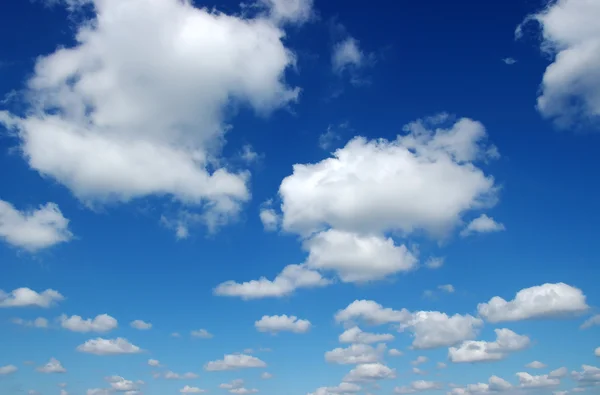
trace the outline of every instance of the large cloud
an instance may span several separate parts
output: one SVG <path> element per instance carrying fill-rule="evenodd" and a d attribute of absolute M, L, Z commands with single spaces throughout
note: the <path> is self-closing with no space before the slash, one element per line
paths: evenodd
<path fill-rule="evenodd" d="M 31 168 L 64 184 L 81 200 L 90 203 L 129 200 L 150 195 L 167 195 L 187 204 L 204 207 L 203 219 L 210 226 L 217 226 L 239 211 L 239 204 L 249 199 L 247 172 L 230 170 L 218 160 L 226 127 L 225 121 L 230 103 L 247 105 L 262 115 L 296 100 L 300 89 L 286 86 L 283 73 L 296 62 L 294 54 L 283 45 L 283 22 L 301 22 L 311 12 L 311 1 L 301 0 L 293 2 L 261 1 L 255 17 L 232 16 L 194 7 L 190 1 L 168 0 L 91 0 L 67 2 L 74 7 L 79 3 L 92 4 L 93 18 L 76 26 L 75 46 L 59 49 L 37 60 L 33 75 L 27 84 L 28 110 L 25 118 L 1 111 L 0 122 L 18 132 L 20 147 Z"/>
<path fill-rule="evenodd" d="M 528 336 L 518 334 L 508 329 L 495 329 L 496 339 L 494 342 L 482 341 L 465 341 L 459 346 L 450 348 L 448 354 L 449 359 L 455 363 L 466 363 L 496 361 L 501 360 L 507 357 L 510 353 L 525 349 L 530 345 L 531 342 Z"/>
<path fill-rule="evenodd" d="M 554 119 L 561 126 L 570 126 L 574 121 L 585 120 L 598 120 L 600 116 L 600 24 L 596 23 L 600 12 L 600 2 L 593 0 L 558 0 L 548 2 L 548 6 L 540 12 L 527 17 L 524 22 L 537 21 L 542 31 L 542 50 L 553 56 L 553 61 L 545 71 L 537 104 L 538 110 L 545 117 Z M 517 38 L 523 34 L 523 24 L 517 28 Z"/>

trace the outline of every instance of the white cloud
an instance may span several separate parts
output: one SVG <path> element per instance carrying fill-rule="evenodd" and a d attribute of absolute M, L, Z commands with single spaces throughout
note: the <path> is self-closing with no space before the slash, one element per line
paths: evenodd
<path fill-rule="evenodd" d="M 144 383 L 140 381 L 136 382 L 128 380 L 120 376 L 109 376 L 104 379 L 110 384 L 112 391 L 123 392 L 127 393 L 132 392 L 136 394 L 138 393 L 137 390 L 139 389 L 138 385 Z"/>
<path fill-rule="evenodd" d="M 258 280 L 252 280 L 247 282 L 239 283 L 232 281 L 227 281 L 218 285 L 214 290 L 214 294 L 220 296 L 239 297 L 246 300 L 273 297 L 283 297 L 292 294 L 296 289 L 320 287 L 330 284 L 330 280 L 323 278 L 319 272 L 309 269 L 302 265 L 288 265 L 272 280 L 262 277 Z"/>
<path fill-rule="evenodd" d="M 106 314 L 99 315 L 92 319 L 84 319 L 80 316 L 74 315 L 70 317 L 63 314 L 59 319 L 62 327 L 71 331 L 84 333 L 89 332 L 97 332 L 102 333 L 110 331 L 118 327 L 118 323 L 116 319 Z"/>
<path fill-rule="evenodd" d="M 249 389 L 242 387 L 240 388 L 236 388 L 229 390 L 230 393 L 238 395 L 252 394 L 260 392 L 257 390 L 259 389 Z"/>
<path fill-rule="evenodd" d="M 418 380 L 412 382 L 410 386 L 396 387 L 394 389 L 394 393 L 399 394 L 408 394 L 420 392 L 425 391 L 437 390 L 442 388 L 442 384 L 431 381 Z"/>
<path fill-rule="evenodd" d="M 518 378 L 521 387 L 528 388 L 541 388 L 553 386 L 556 386 L 560 384 L 560 380 L 556 378 L 551 378 L 547 375 L 532 376 L 528 373 L 524 372 L 520 372 L 516 374 Z"/>
<path fill-rule="evenodd" d="M 147 365 L 154 367 L 158 367 L 160 366 L 160 362 L 158 360 L 154 359 L 149 359 L 147 363 L 149 364 Z"/>
<path fill-rule="evenodd" d="M 325 359 L 327 362 L 341 364 L 364 364 L 377 362 L 381 360 L 386 349 L 385 345 L 381 344 L 376 347 L 373 347 L 367 344 L 353 344 L 346 348 L 338 348 L 325 352 Z"/>
<path fill-rule="evenodd" d="M 393 348 L 394 349 L 390 349 L 388 352 L 389 355 L 394 357 L 398 357 L 403 355 L 403 352 L 397 349 Z"/>
<path fill-rule="evenodd" d="M 106 389 L 97 388 L 93 389 L 89 389 L 86 391 L 86 395 L 112 395 L 112 391 L 110 389 Z"/>
<path fill-rule="evenodd" d="M 2 239 L 10 245 L 33 252 L 61 243 L 70 241 L 73 236 L 68 227 L 70 221 L 64 217 L 58 206 L 54 203 L 48 203 L 35 210 L 21 211 L 17 210 L 11 203 L 0 200 L 0 239 Z M 0 110 L 0 125 L 2 122 L 2 115 Z"/>
<path fill-rule="evenodd" d="M 295 65 L 296 57 L 283 43 L 285 33 L 280 23 L 304 20 L 311 9 L 310 1 L 261 0 L 268 10 L 254 17 L 233 16 L 194 7 L 191 3 L 172 0 L 148 3 L 144 0 L 105 1 L 91 0 L 94 19 L 82 21 L 76 28 L 75 45 L 38 58 L 33 75 L 27 84 L 27 97 L 31 98 L 24 118 L 0 111 L 0 122 L 16 131 L 20 139 L 20 149 L 32 169 L 65 185 L 82 201 L 89 204 L 127 201 L 152 195 L 171 196 L 184 205 L 202 211 L 199 216 L 211 230 L 237 215 L 241 204 L 250 198 L 247 184 L 250 175 L 245 171 L 231 171 L 219 161 L 230 105 L 245 105 L 264 115 L 297 100 L 300 90 L 287 86 L 284 80 L 285 71 Z"/>
<path fill-rule="evenodd" d="M 311 238 L 304 241 L 303 246 L 309 253 L 306 263 L 308 267 L 323 271 L 335 271 L 340 279 L 344 282 L 363 282 L 383 279 L 390 275 L 400 272 L 406 272 L 417 268 L 417 258 L 409 251 L 405 245 L 396 245 L 393 239 L 372 235 L 363 235 L 331 229 L 317 234 Z"/>
<path fill-rule="evenodd" d="M 567 127 L 580 120 L 598 119 L 600 115 L 600 29 L 595 21 L 600 13 L 600 3 L 593 0 L 561 0 L 549 2 L 541 12 L 528 16 L 522 24 L 535 20 L 542 30 L 542 40 L 541 47 L 544 52 L 553 56 L 553 61 L 547 68 L 542 79 L 540 94 L 537 100 L 537 108 L 544 117 L 552 119 L 560 126 Z M 517 28 L 517 39 L 522 35 L 523 25 Z"/>
<path fill-rule="evenodd" d="M 416 366 L 417 365 L 425 363 L 429 360 L 427 357 L 423 356 L 418 356 L 415 360 L 411 361 L 411 364 Z"/>
<path fill-rule="evenodd" d="M 338 322 L 349 322 L 360 319 L 371 325 L 378 325 L 392 323 L 400 323 L 407 322 L 411 317 L 411 313 L 405 309 L 400 310 L 400 311 L 389 308 L 384 308 L 382 305 L 370 300 L 356 300 L 343 309 L 338 311 L 335 315 L 335 320 Z"/>
<path fill-rule="evenodd" d="M 561 378 L 567 375 L 568 374 L 568 370 L 566 367 L 562 367 L 552 371 L 549 373 L 549 377 L 556 378 Z"/>
<path fill-rule="evenodd" d="M 254 324 L 256 329 L 261 332 L 268 332 L 275 333 L 285 331 L 297 333 L 305 333 L 309 331 L 311 327 L 310 321 L 301 319 L 295 316 L 280 315 L 268 316 L 265 315 Z"/>
<path fill-rule="evenodd" d="M 18 369 L 16 366 L 12 365 L 7 365 L 5 366 L 0 366 L 0 376 L 7 375 L 11 374 L 17 371 Z"/>
<path fill-rule="evenodd" d="M 587 310 L 586 297 L 580 289 L 571 286 L 564 283 L 559 283 L 553 284 L 547 283 L 542 285 L 520 290 L 515 296 L 514 300 L 508 302 L 502 298 L 497 296 L 492 298 L 488 303 L 483 303 L 478 305 L 478 311 L 480 315 L 490 322 L 516 321 L 530 319 L 557 317 L 581 313 Z"/>
<path fill-rule="evenodd" d="M 150 323 L 145 322 L 141 320 L 135 320 L 130 323 L 130 325 L 131 327 L 139 330 L 148 330 L 152 328 L 152 324 Z"/>
<path fill-rule="evenodd" d="M 214 337 L 208 330 L 204 329 L 198 329 L 200 330 L 195 330 L 191 331 L 191 336 L 194 337 L 198 338 L 209 339 Z"/>
<path fill-rule="evenodd" d="M 362 387 L 354 383 L 343 382 L 336 386 L 326 387 L 320 387 L 312 393 L 307 394 L 309 395 L 342 395 L 353 394 L 358 392 L 362 390 Z"/>
<path fill-rule="evenodd" d="M 341 139 L 340 135 L 332 125 L 328 125 L 327 130 L 319 136 L 318 143 L 319 147 L 324 150 L 327 150 L 331 148 L 333 144 Z M 349 124 L 344 123 L 340 125 L 340 128 L 347 128 Z"/>
<path fill-rule="evenodd" d="M 511 57 L 506 57 L 508 58 L 503 58 L 502 60 L 505 64 L 509 65 L 513 65 L 518 62 L 517 61 L 517 60 Z"/>
<path fill-rule="evenodd" d="M 414 374 L 419 375 L 426 375 L 427 373 L 427 372 L 420 369 L 416 367 L 412 367 L 414 368 L 412 370 Z"/>
<path fill-rule="evenodd" d="M 438 362 L 436 365 L 437 368 L 439 369 L 443 369 L 447 368 L 447 364 L 442 362 Z"/>
<path fill-rule="evenodd" d="M 509 390 L 513 388 L 511 384 L 505 380 L 497 376 L 491 376 L 488 381 L 488 383 L 483 383 L 469 384 L 465 387 L 458 387 L 451 390 L 447 395 L 470 395 L 493 394 L 502 393 Z"/>
<path fill-rule="evenodd" d="M 446 285 L 442 285 L 438 286 L 438 290 L 439 289 L 448 293 L 454 293 L 455 291 L 455 289 L 453 285 L 449 284 L 444 284 Z"/>
<path fill-rule="evenodd" d="M 129 343 L 126 339 L 122 338 L 110 339 L 97 338 L 95 339 L 91 339 L 82 344 L 77 347 L 77 351 L 99 355 L 107 355 L 130 354 L 142 353 L 142 351 L 139 347 L 133 344 Z"/>
<path fill-rule="evenodd" d="M 369 344 L 374 343 L 385 342 L 394 340 L 394 335 L 385 333 L 386 334 L 381 334 L 365 332 L 355 325 L 354 327 L 348 329 L 341 334 L 338 339 L 342 343 L 352 343 Z"/>
<path fill-rule="evenodd" d="M 445 128 L 449 116 L 439 116 L 410 123 L 404 127 L 405 134 L 398 136 L 396 140 L 367 140 L 361 137 L 354 138 L 342 148 L 335 151 L 332 157 L 314 164 L 297 164 L 293 166 L 293 174 L 285 178 L 280 185 L 279 193 L 282 200 L 283 229 L 306 236 L 330 227 L 339 231 L 359 234 L 363 237 L 375 235 L 381 237 L 387 231 L 409 234 L 418 230 L 424 230 L 435 236 L 443 236 L 460 224 L 462 214 L 468 211 L 492 205 L 496 199 L 496 189 L 493 178 L 485 175 L 474 163 L 489 157 L 485 143 L 487 132 L 481 123 L 464 118 Z"/>
<path fill-rule="evenodd" d="M 593 326 L 600 326 L 600 314 L 596 314 L 585 321 L 580 327 L 581 329 L 585 329 L 589 328 Z"/>
<path fill-rule="evenodd" d="M 501 231 L 505 231 L 505 226 L 502 224 L 497 222 L 492 218 L 484 214 L 475 219 L 470 222 L 465 229 L 461 231 L 461 236 L 465 237 L 475 233 L 489 233 Z"/>
<path fill-rule="evenodd" d="M 495 329 L 496 339 L 494 342 L 480 341 L 465 341 L 460 346 L 449 348 L 448 357 L 453 363 L 465 363 L 494 361 L 503 359 L 507 357 L 509 353 L 525 349 L 530 345 L 530 339 L 524 335 L 519 335 L 508 329 Z"/>
<path fill-rule="evenodd" d="M 578 372 L 574 370 L 571 374 L 571 378 L 576 381 L 579 385 L 584 386 L 596 385 L 600 385 L 600 368 L 594 366 L 588 365 L 582 365 L 582 371 Z"/>
<path fill-rule="evenodd" d="M 183 394 L 190 394 L 205 393 L 206 391 L 206 390 L 198 388 L 199 387 L 192 387 L 187 385 L 181 389 L 180 390 L 179 392 Z"/>
<path fill-rule="evenodd" d="M 547 365 L 539 361 L 533 361 L 525 365 L 525 367 L 533 369 L 542 369 L 547 367 Z"/>
<path fill-rule="evenodd" d="M 442 257 L 431 257 L 425 262 L 425 266 L 430 269 L 437 269 L 443 266 L 444 264 L 445 259 Z"/>
<path fill-rule="evenodd" d="M 267 372 L 263 372 L 261 375 L 261 379 L 266 380 L 270 379 L 274 376 L 271 373 Z"/>
<path fill-rule="evenodd" d="M 478 332 L 478 328 L 483 325 L 483 321 L 470 315 L 464 315 L 456 314 L 452 316 L 436 311 L 420 311 L 412 314 L 411 318 L 401 325 L 401 329 L 411 331 L 414 335 L 412 347 L 416 349 L 428 349 L 455 345 L 461 341 L 474 338 Z"/>
<path fill-rule="evenodd" d="M 386 379 L 392 379 L 396 377 L 395 369 L 392 369 L 381 363 L 367 363 L 365 364 L 361 364 L 357 366 L 353 369 L 344 377 L 343 381 L 350 382 L 365 382 L 381 380 Z"/>
<path fill-rule="evenodd" d="M 594 354 L 595 352 L 595 356 L 600 357 L 600 347 L 599 347 L 597 349 L 596 347 Z"/>
<path fill-rule="evenodd" d="M 249 355 L 241 354 L 228 354 L 230 355 L 225 355 L 223 360 L 219 360 L 208 362 L 204 367 L 205 370 L 210 371 L 217 371 L 234 370 L 246 368 L 262 368 L 268 365 L 263 361 L 258 358 Z"/>
<path fill-rule="evenodd" d="M 0 289 L 0 308 L 13 307 L 25 307 L 34 306 L 48 308 L 65 299 L 60 293 L 52 289 L 48 289 L 40 293 L 38 293 L 28 288 L 18 288 L 9 293 L 7 293 Z"/>
<path fill-rule="evenodd" d="M 49 323 L 47 319 L 42 317 L 39 317 L 34 320 L 26 320 L 19 318 L 15 318 L 10 321 L 14 324 L 23 326 L 39 328 L 48 328 Z"/>
<path fill-rule="evenodd" d="M 61 389 L 59 393 L 59 395 L 69 395 L 68 391 L 64 390 L 66 389 Z"/>
<path fill-rule="evenodd" d="M 365 56 L 361 49 L 360 49 L 358 41 L 352 37 L 348 37 L 334 45 L 331 60 L 333 71 L 337 73 L 341 73 L 348 68 L 359 68 L 363 65 Z"/>
<path fill-rule="evenodd" d="M 281 220 L 279 215 L 277 213 L 272 207 L 272 200 L 268 200 L 262 204 L 260 210 L 259 216 L 265 230 L 268 231 L 276 231 L 278 228 Z"/>
<path fill-rule="evenodd" d="M 242 379 L 236 379 L 228 383 L 224 383 L 219 385 L 220 388 L 229 390 L 243 387 L 244 383 L 244 380 Z"/>
<path fill-rule="evenodd" d="M 67 371 L 57 359 L 53 358 L 51 358 L 48 363 L 43 366 L 39 367 L 36 369 L 38 372 L 45 373 L 66 373 L 66 370 Z"/>
<path fill-rule="evenodd" d="M 183 374 L 179 374 L 172 371 L 168 371 L 164 373 L 164 378 L 167 379 L 172 380 L 191 379 L 195 379 L 199 377 L 198 375 L 192 372 L 188 372 Z"/>

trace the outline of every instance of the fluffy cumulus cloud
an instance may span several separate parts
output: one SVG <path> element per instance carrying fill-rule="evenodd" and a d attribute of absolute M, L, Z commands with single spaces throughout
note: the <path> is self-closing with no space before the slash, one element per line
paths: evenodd
<path fill-rule="evenodd" d="M 244 354 L 229 354 L 224 356 L 222 360 L 211 361 L 207 363 L 203 368 L 207 371 L 217 371 L 234 370 L 248 368 L 262 368 L 268 366 L 265 362 L 256 357 Z"/>
<path fill-rule="evenodd" d="M 80 316 L 74 315 L 70 317 L 63 315 L 58 319 L 63 328 L 76 332 L 97 332 L 101 333 L 110 331 L 118 327 L 118 323 L 116 319 L 107 314 L 101 314 L 92 319 L 84 319 Z"/>
<path fill-rule="evenodd" d="M 38 372 L 45 373 L 66 373 L 67 370 L 62 366 L 61 362 L 54 358 L 51 358 L 48 363 L 36 369 Z"/>
<path fill-rule="evenodd" d="M 568 370 L 566 367 L 562 367 L 552 371 L 549 373 L 549 377 L 557 378 L 561 378 L 564 377 L 568 374 Z"/>
<path fill-rule="evenodd" d="M 571 374 L 571 378 L 577 382 L 579 386 L 583 387 L 594 386 L 600 385 L 600 368 L 594 366 L 588 365 L 582 365 L 582 371 L 573 371 Z"/>
<path fill-rule="evenodd" d="M 309 331 L 311 327 L 310 321 L 301 319 L 295 316 L 280 315 L 270 316 L 265 315 L 254 324 L 256 329 L 261 332 L 267 332 L 276 333 L 284 331 L 298 333 L 305 333 Z"/>
<path fill-rule="evenodd" d="M 362 387 L 355 383 L 343 382 L 336 386 L 322 387 L 317 388 L 314 392 L 307 394 L 310 395 L 341 395 L 354 394 L 362 390 Z"/>
<path fill-rule="evenodd" d="M 135 320 L 130 323 L 130 325 L 131 327 L 139 330 L 148 330 L 152 328 L 152 324 L 150 323 L 148 323 L 142 320 Z"/>
<path fill-rule="evenodd" d="M 262 204 L 260 209 L 259 216 L 262 223 L 266 231 L 274 231 L 278 229 L 280 221 L 280 217 L 272 206 L 272 200 L 268 200 Z"/>
<path fill-rule="evenodd" d="M 111 376 L 105 377 L 105 381 L 109 383 L 112 391 L 122 392 L 129 393 L 133 393 L 131 392 L 137 393 L 140 384 L 144 383 L 141 381 L 133 382 L 135 381 L 125 379 L 124 377 L 119 376 Z"/>
<path fill-rule="evenodd" d="M 98 355 L 107 355 L 130 354 L 142 353 L 142 349 L 123 338 L 109 339 L 97 338 L 95 339 L 91 339 L 82 344 L 77 347 L 77 351 L 87 353 Z"/>
<path fill-rule="evenodd" d="M 462 230 L 460 234 L 464 237 L 477 233 L 488 233 L 497 232 L 505 230 L 505 226 L 502 224 L 497 222 L 492 218 L 484 214 L 474 219 Z"/>
<path fill-rule="evenodd" d="M 394 335 L 385 333 L 377 334 L 379 333 L 371 333 L 362 331 L 359 327 L 355 326 L 344 331 L 338 338 L 341 343 L 369 344 L 374 343 L 385 342 L 394 340 Z"/>
<path fill-rule="evenodd" d="M 574 287 L 564 283 L 559 283 L 553 284 L 547 283 L 542 285 L 520 290 L 515 296 L 514 300 L 509 301 L 497 296 L 492 298 L 488 303 L 483 303 L 478 305 L 478 311 L 480 315 L 490 322 L 516 321 L 530 319 L 552 318 L 571 315 L 581 313 L 587 311 L 589 307 L 586 303 L 586 297 L 580 289 Z"/>
<path fill-rule="evenodd" d="M 379 325 L 391 323 L 402 323 L 407 321 L 411 318 L 411 314 L 407 309 L 395 310 L 391 308 L 385 308 L 380 304 L 376 302 L 368 300 L 356 300 L 335 314 L 335 320 L 338 322 L 351 322 L 357 320 L 362 320 L 371 325 Z"/>
<path fill-rule="evenodd" d="M 239 212 L 240 204 L 249 199 L 248 172 L 231 170 L 219 160 L 230 105 L 245 105 L 263 115 L 297 100 L 300 89 L 286 85 L 284 72 L 295 64 L 295 55 L 283 44 L 285 23 L 305 21 L 312 13 L 312 1 L 259 0 L 261 11 L 235 16 L 195 7 L 189 1 L 105 0 L 89 0 L 80 2 L 66 1 L 74 6 L 79 3 L 91 4 L 91 19 L 82 21 L 76 28 L 75 44 L 38 58 L 33 74 L 27 83 L 28 110 L 25 117 L 0 111 L 0 122 L 17 133 L 20 140 L 20 150 L 31 168 L 69 188 L 75 196 L 88 204 L 125 201 L 151 195 L 170 196 L 185 205 L 201 211 L 199 218 L 212 228 L 224 223 Z"/>
<path fill-rule="evenodd" d="M 367 363 L 361 364 L 352 369 L 344 378 L 343 381 L 348 382 L 369 382 L 387 379 L 392 379 L 396 377 L 395 369 L 392 369 L 385 365 L 379 362 Z"/>
<path fill-rule="evenodd" d="M 18 288 L 9 293 L 7 293 L 0 289 L 0 308 L 17 307 L 27 307 L 32 306 L 46 308 L 53 306 L 57 303 L 65 299 L 63 295 L 56 291 L 51 289 L 48 289 L 40 293 L 39 293 L 28 288 Z"/>
<path fill-rule="evenodd" d="M 479 327 L 483 326 L 483 320 L 467 315 L 456 314 L 452 316 L 436 311 L 420 311 L 412 314 L 411 318 L 407 322 L 402 324 L 401 328 L 412 332 L 414 336 L 412 346 L 416 349 L 427 349 L 454 345 L 464 340 L 471 339 L 477 335 Z"/>
<path fill-rule="evenodd" d="M 539 361 L 533 361 L 524 366 L 528 367 L 526 368 L 537 369 L 543 369 L 547 367 L 547 365 Z"/>
<path fill-rule="evenodd" d="M 513 388 L 512 384 L 505 380 L 497 376 L 491 376 L 488 381 L 488 383 L 483 383 L 469 384 L 464 387 L 457 387 L 452 389 L 447 395 L 472 395 L 491 394 L 495 394 L 502 393 L 509 390 Z"/>
<path fill-rule="evenodd" d="M 69 241 L 74 237 L 69 229 L 69 220 L 65 218 L 57 205 L 53 203 L 47 203 L 34 210 L 22 211 L 17 210 L 13 205 L 6 201 L 0 200 L 0 238 L 9 244 L 13 246 L 34 252 L 38 250 L 50 247 L 57 244 Z"/>
<path fill-rule="evenodd" d="M 442 388 L 441 384 L 436 382 L 423 380 L 419 380 L 411 382 L 410 386 L 396 387 L 394 389 L 394 393 L 399 394 L 410 394 L 419 392 L 437 390 Z"/>
<path fill-rule="evenodd" d="M 450 347 L 448 353 L 448 358 L 455 363 L 466 363 L 495 361 L 505 359 L 510 353 L 527 348 L 531 342 L 528 336 L 518 334 L 508 329 L 503 329 L 495 329 L 496 339 L 494 342 L 480 341 L 465 341 L 457 347 Z"/>
<path fill-rule="evenodd" d="M 16 372 L 18 369 L 16 366 L 12 365 L 7 365 L 3 366 L 0 366 L 0 376 L 8 375 Z"/>
<path fill-rule="evenodd" d="M 238 297 L 245 299 L 255 299 L 273 297 L 281 297 L 291 295 L 296 289 L 322 287 L 331 283 L 331 281 L 324 278 L 319 272 L 310 269 L 303 265 L 288 265 L 272 280 L 262 277 L 258 280 L 253 280 L 246 282 L 239 283 L 234 281 L 227 281 L 218 285 L 214 290 L 214 294 L 221 296 Z"/>
<path fill-rule="evenodd" d="M 207 392 L 207 391 L 198 387 L 194 387 L 186 385 L 182 389 L 181 388 L 179 392 L 183 394 L 196 394 L 203 393 Z"/>
<path fill-rule="evenodd" d="M 325 359 L 327 362 L 341 364 L 365 364 L 377 362 L 381 360 L 385 352 L 386 348 L 385 344 L 381 344 L 376 347 L 373 347 L 367 344 L 353 344 L 345 348 L 338 348 L 325 352 Z"/>
<path fill-rule="evenodd" d="M 195 330 L 191 331 L 191 336 L 196 338 L 209 339 L 213 337 L 213 336 L 208 330 L 204 329 L 198 329 L 200 330 Z"/>
<path fill-rule="evenodd" d="M 544 117 L 554 119 L 559 126 L 570 126 L 577 121 L 597 121 L 600 116 L 600 28 L 596 20 L 600 12 L 600 3 L 595 0 L 558 0 L 549 2 L 541 12 L 528 16 L 523 24 L 517 28 L 517 37 L 522 36 L 525 25 L 532 21 L 537 22 L 542 32 L 541 49 L 553 57 L 553 62 L 547 67 L 542 80 L 540 94 L 537 101 L 537 108 Z"/>
<path fill-rule="evenodd" d="M 518 378 L 520 386 L 526 388 L 538 388 L 551 387 L 556 386 L 560 384 L 560 380 L 557 378 L 552 378 L 547 375 L 534 376 L 528 373 L 524 372 L 520 372 L 516 374 Z"/>

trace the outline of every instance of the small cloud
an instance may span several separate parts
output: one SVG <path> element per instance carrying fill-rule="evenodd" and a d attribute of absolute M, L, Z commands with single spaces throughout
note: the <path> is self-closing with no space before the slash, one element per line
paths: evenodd
<path fill-rule="evenodd" d="M 39 367 L 36 369 L 38 372 L 50 374 L 51 373 L 66 373 L 66 370 L 58 360 L 54 358 L 51 358 L 49 362 L 43 366 Z"/>
<path fill-rule="evenodd" d="M 508 58 L 503 58 L 502 60 L 505 64 L 509 65 L 513 65 L 518 62 L 517 61 L 517 60 L 511 57 L 506 57 Z"/>
<path fill-rule="evenodd" d="M 265 201 L 261 206 L 259 215 L 262 223 L 265 230 L 270 232 L 275 231 L 278 229 L 281 222 L 281 218 L 279 214 L 275 211 L 276 210 L 272 207 L 273 203 L 272 199 L 268 199 L 270 200 Z"/>
<path fill-rule="evenodd" d="M 152 328 L 152 324 L 150 323 L 145 322 L 141 320 L 135 320 L 130 323 L 130 325 L 131 327 L 139 330 L 148 330 Z"/>
<path fill-rule="evenodd" d="M 430 269 L 436 269 L 440 268 L 444 265 L 445 261 L 445 257 L 431 257 L 425 262 L 425 266 Z"/>
<path fill-rule="evenodd" d="M 243 146 L 241 151 L 239 155 L 242 160 L 247 164 L 251 164 L 256 162 L 262 159 L 264 155 L 259 154 L 253 149 L 252 145 L 248 144 L 247 144 Z"/>
<path fill-rule="evenodd" d="M 445 292 L 450 293 L 454 293 L 455 291 L 455 290 L 454 286 L 450 284 L 445 284 L 447 285 L 442 285 L 438 286 L 438 290 L 439 289 Z"/>
<path fill-rule="evenodd" d="M 123 338 L 111 339 L 95 338 L 97 339 L 91 339 L 82 344 L 77 347 L 77 351 L 87 353 L 98 355 L 107 355 L 130 354 L 142 353 L 142 349 Z"/>
<path fill-rule="evenodd" d="M 65 299 L 60 293 L 52 289 L 48 289 L 40 293 L 38 293 L 28 288 L 18 288 L 9 293 L 7 293 L 0 289 L 0 308 L 17 307 L 26 307 L 33 306 L 45 308 L 48 308 Z"/>
<path fill-rule="evenodd" d="M 505 230 L 505 226 L 502 224 L 497 222 L 492 218 L 484 214 L 481 215 L 481 216 L 473 220 L 468 224 L 466 228 L 461 231 L 460 236 L 465 237 L 475 233 L 489 233 L 503 231 Z"/>
<path fill-rule="evenodd" d="M 212 334 L 205 329 L 200 329 L 198 330 L 194 330 L 190 333 L 192 337 L 207 339 L 211 338 L 214 336 Z"/>

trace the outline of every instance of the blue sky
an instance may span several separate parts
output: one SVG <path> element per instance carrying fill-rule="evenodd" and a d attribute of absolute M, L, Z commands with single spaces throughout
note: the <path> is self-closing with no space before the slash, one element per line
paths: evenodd
<path fill-rule="evenodd" d="M 600 107 L 600 7 L 596 0 L 508 1 L 497 7 L 485 2 L 358 2 L 291 0 L 200 2 L 169 0 L 39 0 L 8 2 L 0 16 L 0 134 L 0 394 L 61 395 L 156 395 L 198 393 L 321 395 L 435 393 L 455 395 L 600 393 L 600 274 L 595 244 L 600 217 L 597 154 Z"/>

